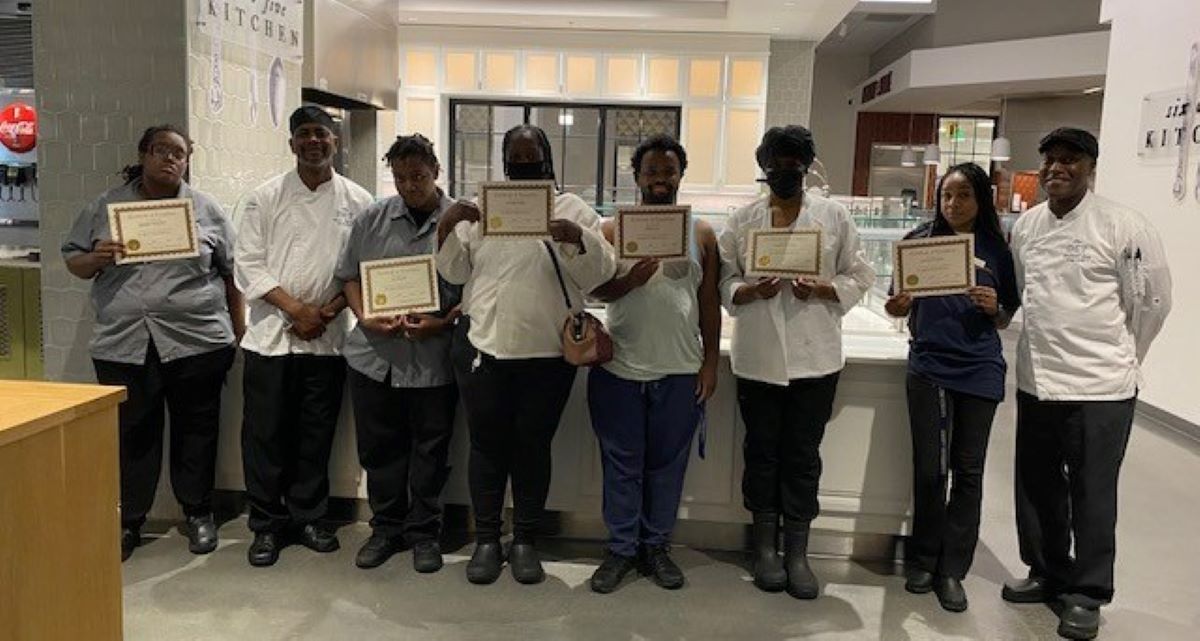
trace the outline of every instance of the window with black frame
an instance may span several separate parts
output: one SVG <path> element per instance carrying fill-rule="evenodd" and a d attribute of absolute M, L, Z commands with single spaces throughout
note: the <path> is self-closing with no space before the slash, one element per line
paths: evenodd
<path fill-rule="evenodd" d="M 680 131 L 680 108 L 676 106 L 656 106 L 536 103 L 455 99 L 450 102 L 450 163 L 449 190 L 453 197 L 474 197 L 481 182 L 504 179 L 501 149 L 504 132 L 518 124 L 532 124 L 544 129 L 551 144 L 557 178 L 561 188 L 577 195 L 597 207 L 635 202 L 637 193 L 630 164 L 633 152 L 641 141 L 653 135 L 663 133 L 678 138 Z"/>

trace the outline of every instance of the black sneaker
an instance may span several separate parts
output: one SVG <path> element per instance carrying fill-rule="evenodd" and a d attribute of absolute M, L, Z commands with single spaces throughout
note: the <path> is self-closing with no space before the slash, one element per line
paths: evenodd
<path fill-rule="evenodd" d="M 685 578 L 683 572 L 674 562 L 669 555 L 669 546 L 646 548 L 643 553 L 643 574 L 647 575 L 659 586 L 666 589 L 679 589 L 685 584 Z"/>
<path fill-rule="evenodd" d="M 128 527 L 123 527 L 121 533 L 121 558 L 122 562 L 128 560 L 136 547 L 140 546 L 140 532 L 138 528 Z"/>
<path fill-rule="evenodd" d="M 189 552 L 199 555 L 211 553 L 218 547 L 218 531 L 212 514 L 198 516 L 190 516 L 186 518 L 185 530 L 189 543 Z"/>
<path fill-rule="evenodd" d="M 617 588 L 626 574 L 635 569 L 636 561 L 634 557 L 628 557 L 608 552 L 604 560 L 591 577 L 590 584 L 592 591 L 603 594 L 611 593 Z"/>
<path fill-rule="evenodd" d="M 438 541 L 434 540 L 418 541 L 413 547 L 413 569 L 419 573 L 431 573 L 436 572 L 443 567 L 443 559 Z"/>
<path fill-rule="evenodd" d="M 371 535 L 358 552 L 355 559 L 356 566 L 365 569 L 376 568 L 383 564 L 393 555 L 402 548 L 399 537 L 392 537 L 373 530 Z"/>

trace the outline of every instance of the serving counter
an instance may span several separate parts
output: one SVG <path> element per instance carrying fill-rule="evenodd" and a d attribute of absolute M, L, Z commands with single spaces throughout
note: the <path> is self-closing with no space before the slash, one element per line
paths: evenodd
<path fill-rule="evenodd" d="M 823 532 L 845 535 L 878 535 L 883 540 L 907 532 L 910 500 L 910 449 L 904 388 L 907 341 L 892 323 L 859 306 L 845 320 L 844 347 L 848 362 L 841 376 L 834 411 L 822 448 L 824 467 L 820 492 L 821 514 L 814 526 Z M 727 338 L 723 340 L 717 391 L 708 403 L 707 456 L 701 460 L 694 444 L 680 512 L 684 525 L 736 524 L 740 541 L 741 525 L 750 519 L 742 506 L 741 491 L 743 425 L 736 403 L 735 378 L 730 370 Z M 597 441 L 591 429 L 585 394 L 587 371 L 580 370 L 553 446 L 553 477 L 547 509 L 560 512 L 564 523 L 599 523 L 602 477 Z M 243 489 L 239 441 L 241 418 L 241 358 L 228 379 L 223 402 L 222 431 L 217 476 L 217 488 L 236 491 Z M 337 497 L 365 498 L 365 478 L 357 462 L 348 394 L 343 407 L 330 467 L 332 492 Z M 467 478 L 468 439 L 464 414 L 459 411 L 450 459 L 452 471 L 443 499 L 449 504 L 469 505 Z M 154 515 L 178 517 L 173 499 L 166 487 L 160 487 Z M 716 548 L 738 544 L 729 537 L 715 538 L 702 537 Z M 727 318 L 723 334 L 728 338 L 731 320 Z M 594 526 L 583 533 L 600 534 Z"/>

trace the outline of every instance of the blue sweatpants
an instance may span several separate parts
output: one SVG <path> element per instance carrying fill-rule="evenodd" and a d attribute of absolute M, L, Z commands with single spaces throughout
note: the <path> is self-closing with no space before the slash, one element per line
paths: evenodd
<path fill-rule="evenodd" d="M 588 376 L 588 399 L 592 424 L 600 444 L 603 469 L 603 517 L 610 534 L 609 551 L 632 558 L 637 552 L 639 544 L 652 548 L 667 545 L 676 520 L 693 436 L 700 419 L 701 409 L 695 397 L 696 375 L 671 375 L 657 381 L 643 383 L 624 379 L 599 368 L 593 368 Z"/>

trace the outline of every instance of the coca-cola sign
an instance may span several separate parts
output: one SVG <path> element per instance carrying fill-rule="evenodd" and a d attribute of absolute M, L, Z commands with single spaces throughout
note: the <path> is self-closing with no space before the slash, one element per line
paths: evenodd
<path fill-rule="evenodd" d="M 37 138 L 37 116 L 35 110 L 27 104 L 20 102 L 13 102 L 6 106 L 0 113 L 0 143 L 14 153 L 25 153 L 35 149 Z"/>

